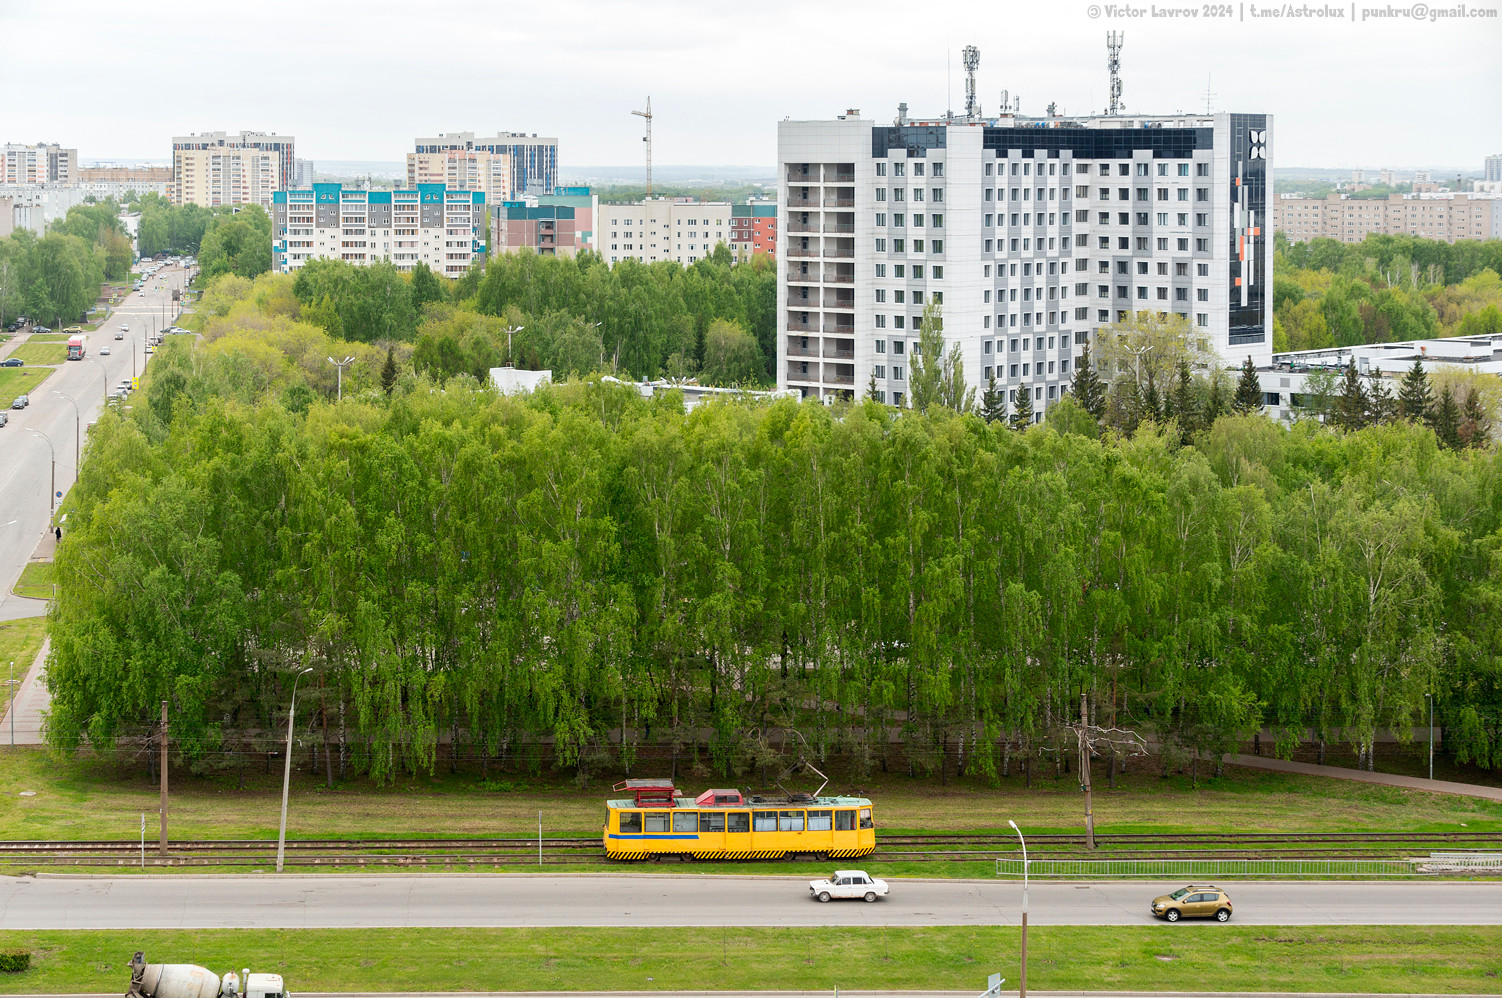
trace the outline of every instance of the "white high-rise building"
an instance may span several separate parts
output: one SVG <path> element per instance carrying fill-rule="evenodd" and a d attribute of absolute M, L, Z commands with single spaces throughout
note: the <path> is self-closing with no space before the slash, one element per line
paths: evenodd
<path fill-rule="evenodd" d="M 527 195 L 551 195 L 557 185 L 557 139 L 507 132 L 479 138 L 471 131 L 416 138 L 413 152 L 407 154 L 407 184 L 410 189 L 426 183 L 441 183 L 452 189 L 476 190 L 485 193 L 490 203 L 519 199 Z"/>
<path fill-rule="evenodd" d="M 31 185 L 52 184 L 69 185 L 78 183 L 78 159 L 77 150 L 44 143 L 35 145 L 7 144 L 0 146 L 0 185 Z"/>
<path fill-rule="evenodd" d="M 881 397 L 895 405 L 907 402 L 909 365 L 923 309 L 931 300 L 942 305 L 945 346 L 959 344 L 967 381 L 980 392 L 993 374 L 1013 406 L 1020 391 L 1031 391 L 1036 419 L 1067 390 L 1079 352 L 1100 328 L 1141 311 L 1180 314 L 1205 335 L 1228 365 L 1250 357 L 1264 366 L 1271 359 L 1271 229 L 1265 212 L 1271 184 L 1272 116 L 1241 114 L 911 120 L 879 123 L 852 111 L 828 121 L 786 121 L 779 124 L 778 385 L 814 397 L 853 397 L 865 391 L 873 374 Z"/>
<path fill-rule="evenodd" d="M 247 131 L 239 134 L 215 132 L 175 137 L 173 141 L 173 178 L 172 199 L 175 204 L 195 203 L 205 207 L 239 204 L 259 204 L 269 209 L 273 191 L 287 189 L 295 175 L 295 138 L 286 136 Z"/>
<path fill-rule="evenodd" d="M 312 259 L 339 259 L 359 266 L 388 260 L 407 273 L 420 261 L 436 273 L 453 279 L 465 275 L 475 258 L 484 259 L 485 194 L 476 191 L 447 189 L 442 185 L 424 184 L 413 190 L 381 191 L 342 188 L 339 183 L 317 183 L 311 189 L 274 192 L 272 208 L 272 270 L 278 273 L 292 273 Z"/>
<path fill-rule="evenodd" d="M 621 260 L 632 259 L 648 263 L 667 260 L 687 266 L 710 255 L 719 243 L 731 244 L 732 205 L 728 202 L 707 202 L 683 199 L 654 198 L 645 201 L 622 204 L 599 203 L 595 233 L 596 249 L 605 261 L 613 265 Z"/>

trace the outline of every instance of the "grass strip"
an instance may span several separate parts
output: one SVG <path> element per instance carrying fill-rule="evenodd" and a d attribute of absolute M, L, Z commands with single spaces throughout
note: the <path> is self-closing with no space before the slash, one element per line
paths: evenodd
<path fill-rule="evenodd" d="M 1502 830 L 1502 802 L 1300 775 L 1228 767 L 1226 777 L 1193 785 L 1186 775 L 1163 779 L 1150 769 L 1121 776 L 1117 790 L 1097 789 L 1094 799 L 1097 832 L 1314 832 L 1327 831 L 1470 832 Z M 545 836 L 598 836 L 613 776 L 600 774 L 581 784 L 567 772 L 485 779 L 477 773 L 405 775 L 392 785 L 379 786 L 365 780 L 340 781 L 331 791 L 322 785 L 323 767 L 310 767 L 307 753 L 294 759 L 288 838 L 493 837 L 535 838 L 539 810 L 545 813 Z M 140 813 L 158 810 L 158 790 L 143 766 L 18 747 L 0 768 L 0 798 L 31 789 L 37 794 L 0 809 L 0 839 L 136 839 Z M 980 780 L 950 780 L 948 785 L 888 773 L 831 787 L 835 790 L 858 789 L 875 801 L 878 837 L 911 831 L 1011 834 L 1004 821 L 1013 816 L 1026 832 L 1081 832 L 1084 807 L 1074 778 L 1036 779 L 1029 789 L 1015 776 L 994 787 Z M 275 838 L 280 804 L 281 759 L 248 754 L 207 776 L 174 769 L 169 831 L 172 838 Z"/>
<path fill-rule="evenodd" d="M 143 948 L 149 961 L 198 963 L 220 974 L 233 968 L 282 973 L 292 991 L 552 991 L 790 989 L 982 990 L 988 973 L 1000 972 L 1016 987 L 1019 929 L 996 927 L 766 928 L 690 928 L 400 929 L 73 931 L 0 931 L 0 950 L 27 949 L 33 954 L 32 970 L 0 976 L 0 994 L 122 993 L 129 980 L 125 966 L 134 950 Z M 1502 979 L 1502 927 L 1361 926 L 1264 927 L 1184 924 L 1130 927 L 1033 927 L 1029 934 L 1029 986 L 1041 990 L 1211 990 L 1398 993 L 1497 992 Z"/>
<path fill-rule="evenodd" d="M 54 562 L 45 561 L 41 562 L 28 562 L 13 589 L 16 595 L 33 598 L 50 599 L 54 596 L 54 584 L 56 576 Z"/>
<path fill-rule="evenodd" d="M 28 342 L 16 346 L 9 356 L 21 359 L 28 365 L 62 365 L 66 360 L 67 349 L 65 343 L 38 343 Z"/>
<path fill-rule="evenodd" d="M 15 678 L 21 679 L 32 664 L 40 648 L 45 634 L 46 617 L 32 617 L 0 622 L 0 668 L 7 670 L 0 679 L 10 679 L 9 669 L 11 663 L 15 664 Z M 1 713 L 10 700 L 7 695 L 0 707 Z"/>
<path fill-rule="evenodd" d="M 17 421 L 24 421 L 25 410 L 10 411 L 10 406 L 18 396 L 31 394 L 53 371 L 49 369 L 4 367 L 0 369 L 0 409 L 8 411 L 13 425 L 19 425 Z"/>

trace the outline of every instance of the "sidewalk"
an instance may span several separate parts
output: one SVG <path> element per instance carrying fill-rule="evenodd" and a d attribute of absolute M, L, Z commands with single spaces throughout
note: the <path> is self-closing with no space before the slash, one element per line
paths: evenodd
<path fill-rule="evenodd" d="M 1492 787 L 1374 772 L 1348 768 L 1304 763 L 1252 755 L 1229 754 L 1223 757 L 1226 763 L 1246 767 L 1348 780 L 1439 793 L 1446 793 L 1502 801 L 1502 788 Z"/>
<path fill-rule="evenodd" d="M 42 679 L 50 646 L 50 638 L 45 638 L 33 663 L 25 672 L 21 683 L 17 688 L 14 703 L 14 720 L 12 720 L 9 699 L 1 701 L 6 709 L 0 717 L 0 745 L 13 745 L 42 745 L 41 728 L 42 714 L 50 703 L 50 693 Z"/>

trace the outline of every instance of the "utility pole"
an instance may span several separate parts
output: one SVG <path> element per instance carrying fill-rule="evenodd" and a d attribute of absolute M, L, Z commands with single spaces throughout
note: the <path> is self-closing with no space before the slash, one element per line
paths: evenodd
<path fill-rule="evenodd" d="M 633 110 L 631 114 L 645 118 L 646 128 L 644 140 L 646 152 L 646 176 L 647 198 L 651 197 L 653 189 L 652 180 L 652 121 L 653 115 L 649 96 L 646 103 L 646 111 Z"/>
<path fill-rule="evenodd" d="M 164 699 L 161 704 L 160 741 L 160 806 L 159 856 L 166 857 L 168 853 L 168 702 Z"/>
<path fill-rule="evenodd" d="M 1082 691 L 1081 695 L 1080 748 L 1080 772 L 1082 777 L 1086 811 L 1085 817 L 1086 843 L 1087 849 L 1092 850 L 1096 849 L 1094 834 L 1090 763 L 1091 750 L 1089 741 L 1086 694 Z"/>

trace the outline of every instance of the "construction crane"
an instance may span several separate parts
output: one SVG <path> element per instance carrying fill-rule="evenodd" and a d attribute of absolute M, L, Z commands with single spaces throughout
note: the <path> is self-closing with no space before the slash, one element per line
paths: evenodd
<path fill-rule="evenodd" d="M 646 130 L 644 138 L 646 153 L 646 180 L 647 196 L 650 197 L 652 193 L 652 117 L 650 95 L 647 99 L 645 111 L 633 110 L 632 115 L 644 117 Z"/>
<path fill-rule="evenodd" d="M 980 59 L 980 54 L 978 48 L 972 45 L 966 45 L 962 51 L 962 64 L 966 74 L 966 119 L 974 120 L 982 116 L 976 93 L 976 73 Z"/>

